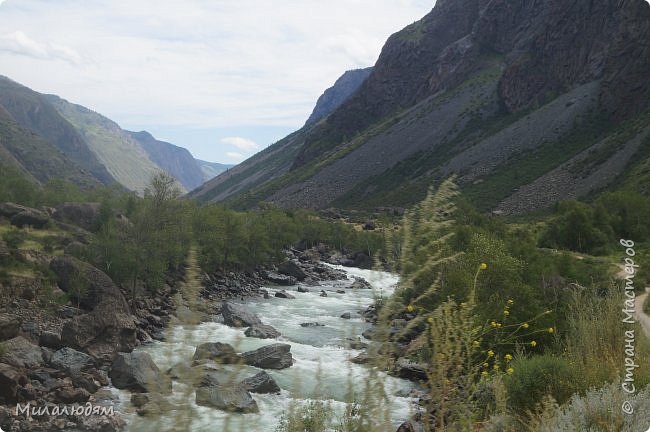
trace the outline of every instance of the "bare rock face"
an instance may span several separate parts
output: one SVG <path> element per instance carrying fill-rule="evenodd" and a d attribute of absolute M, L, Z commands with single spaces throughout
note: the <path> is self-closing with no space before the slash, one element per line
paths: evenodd
<path fill-rule="evenodd" d="M 293 359 L 290 351 L 291 345 L 281 343 L 277 343 L 262 347 L 256 350 L 243 353 L 242 358 L 244 362 L 249 365 L 265 369 L 282 369 L 290 367 L 293 365 Z"/>
<path fill-rule="evenodd" d="M 167 393 L 171 392 L 171 381 L 167 380 L 163 375 L 148 353 L 140 352 L 132 353 L 120 353 L 114 361 L 109 374 L 114 386 L 121 389 L 128 389 L 133 392 L 148 393 Z"/>

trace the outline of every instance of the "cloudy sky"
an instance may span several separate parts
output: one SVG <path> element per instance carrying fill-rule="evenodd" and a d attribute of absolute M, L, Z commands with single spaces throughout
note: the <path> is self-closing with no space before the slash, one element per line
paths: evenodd
<path fill-rule="evenodd" d="M 238 162 L 302 126 L 320 94 L 346 70 L 373 65 L 387 37 L 430 11 L 435 0 L 89 0 L 0 0 L 0 73 L 40 92 L 52 93 L 101 113 L 116 121 L 125 129 L 150 131 L 156 137 L 188 148 L 196 157 L 211 161 L 230 163 Z"/>

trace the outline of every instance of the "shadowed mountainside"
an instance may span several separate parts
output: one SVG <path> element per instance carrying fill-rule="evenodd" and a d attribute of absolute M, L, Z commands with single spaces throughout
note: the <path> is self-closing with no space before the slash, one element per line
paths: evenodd
<path fill-rule="evenodd" d="M 236 207 L 250 207 L 267 200 L 286 207 L 343 207 L 406 206 L 418 201 L 430 184 L 455 173 L 466 194 L 479 208 L 518 213 L 544 208 L 561 199 L 584 196 L 615 185 L 639 183 L 628 179 L 650 155 L 650 84 L 646 75 L 650 67 L 650 6 L 643 0 L 609 0 L 597 2 L 510 2 L 503 0 L 439 0 L 432 12 L 389 38 L 371 74 L 349 100 L 318 123 L 306 126 L 195 191 L 193 196 L 205 201 L 225 201 Z"/>

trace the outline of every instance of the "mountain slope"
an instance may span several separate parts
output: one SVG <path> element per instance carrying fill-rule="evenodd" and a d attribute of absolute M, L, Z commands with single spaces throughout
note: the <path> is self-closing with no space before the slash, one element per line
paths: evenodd
<path fill-rule="evenodd" d="M 203 175 L 203 182 L 209 181 L 218 175 L 226 171 L 235 165 L 229 164 L 224 164 L 205 161 L 199 159 L 195 159 L 200 168 Z"/>
<path fill-rule="evenodd" d="M 517 213 L 543 208 L 563 198 L 583 196 L 625 181 L 621 176 L 643 155 L 650 125 L 650 83 L 646 77 L 650 66 L 650 6 L 643 0 L 604 0 L 597 2 L 511 2 L 503 0 L 438 0 L 431 13 L 388 39 L 372 72 L 354 95 L 318 124 L 309 125 L 202 187 L 196 196 L 207 201 L 227 200 L 233 206 L 250 207 L 265 199 L 287 207 L 363 207 L 405 205 L 418 201 L 430 184 L 455 173 L 467 196 L 481 208 Z"/>
<path fill-rule="evenodd" d="M 130 136 L 140 144 L 147 154 L 150 160 L 159 167 L 173 176 L 189 191 L 201 185 L 204 181 L 204 176 L 202 168 L 187 149 L 162 141 L 156 140 L 152 135 L 145 131 L 137 132 L 127 132 Z"/>
<path fill-rule="evenodd" d="M 82 106 L 71 103 L 55 95 L 46 95 L 47 99 L 62 116 L 72 124 L 81 135 L 92 151 L 112 176 L 120 183 L 132 191 L 143 192 L 153 175 L 161 169 L 156 164 L 150 160 L 147 153 L 138 142 L 111 120 L 97 113 Z"/>
<path fill-rule="evenodd" d="M 327 89 L 318 99 L 314 108 L 305 125 L 309 126 L 314 124 L 334 111 L 352 96 L 360 87 L 368 77 L 372 71 L 372 67 L 362 69 L 358 69 L 347 71 L 340 77 L 336 81 L 333 86 Z"/>
<path fill-rule="evenodd" d="M 40 94 L 5 77 L 0 76 L 0 104 L 4 107 L 14 120 L 24 128 L 38 135 L 55 146 L 76 163 L 87 170 L 102 183 L 108 184 L 114 181 L 104 166 L 100 163 L 74 128 L 65 120 L 57 112 Z"/>
<path fill-rule="evenodd" d="M 29 178 L 43 183 L 55 178 L 60 178 L 76 184 L 84 188 L 88 188 L 100 185 L 99 181 L 60 151 L 57 147 L 18 124 L 4 107 L 0 106 L 0 168 L 7 166 L 17 168 L 25 173 Z"/>

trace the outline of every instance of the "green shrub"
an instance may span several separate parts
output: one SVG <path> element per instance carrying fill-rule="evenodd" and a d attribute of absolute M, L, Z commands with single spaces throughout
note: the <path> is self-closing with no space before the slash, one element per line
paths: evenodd
<path fill-rule="evenodd" d="M 2 238 L 10 249 L 16 249 L 20 247 L 27 237 L 27 233 L 23 230 L 12 228 L 12 229 L 3 234 Z"/>
<path fill-rule="evenodd" d="M 650 416 L 650 386 L 634 395 L 626 394 L 619 383 L 612 383 L 602 388 L 589 390 L 584 396 L 574 395 L 566 406 L 559 409 L 550 421 L 546 421 L 536 430 L 540 432 L 582 432 L 586 431 L 611 432 L 633 432 L 646 430 Z M 625 401 L 629 401 L 634 409 L 634 415 L 623 414 L 621 407 Z"/>
<path fill-rule="evenodd" d="M 508 396 L 508 404 L 516 413 L 522 413 L 534 409 L 537 404 L 541 403 L 545 396 L 550 395 L 559 403 L 563 403 L 569 399 L 575 388 L 574 380 L 571 367 L 565 359 L 548 354 L 516 359 L 512 364 L 514 371 L 512 375 L 506 376 L 504 380 Z"/>
<path fill-rule="evenodd" d="M 333 416 L 332 408 L 322 401 L 311 401 L 298 409 L 290 410 L 290 414 L 283 414 L 276 429 L 276 432 L 322 432 L 326 431 Z"/>

